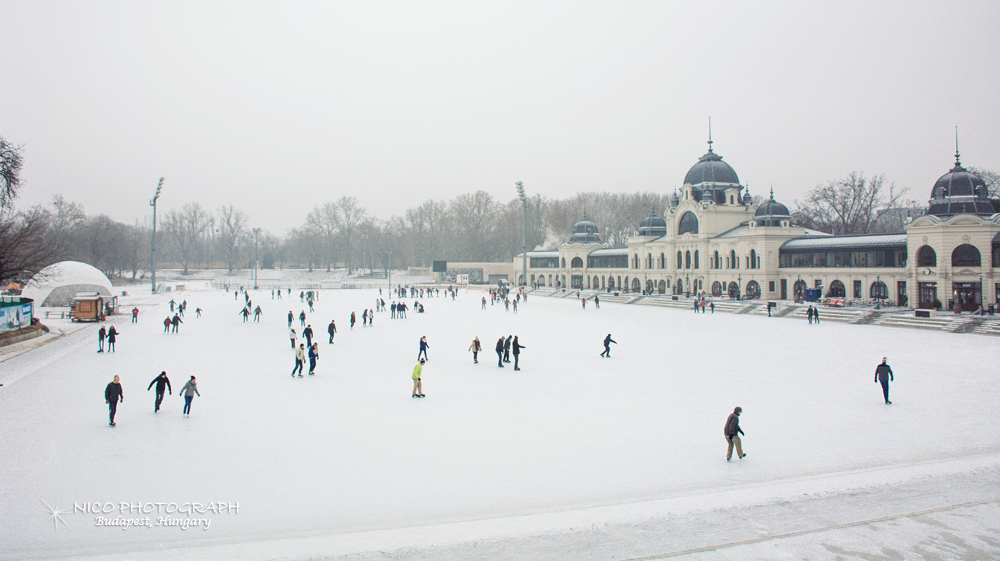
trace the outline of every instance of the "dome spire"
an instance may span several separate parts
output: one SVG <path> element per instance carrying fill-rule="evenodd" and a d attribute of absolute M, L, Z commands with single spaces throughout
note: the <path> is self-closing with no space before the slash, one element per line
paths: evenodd
<path fill-rule="evenodd" d="M 711 133 L 711 117 L 709 117 L 708 139 L 708 152 L 711 153 L 713 152 L 712 145 L 713 143 Z"/>
<path fill-rule="evenodd" d="M 773 185 L 772 183 L 770 190 L 770 199 L 773 203 L 774 200 L 774 196 Z"/>
<path fill-rule="evenodd" d="M 955 165 L 956 168 L 961 168 L 960 160 L 959 159 L 960 157 L 958 143 L 958 128 L 956 124 L 955 129 L 955 137 L 956 151 L 955 156 L 956 160 Z"/>

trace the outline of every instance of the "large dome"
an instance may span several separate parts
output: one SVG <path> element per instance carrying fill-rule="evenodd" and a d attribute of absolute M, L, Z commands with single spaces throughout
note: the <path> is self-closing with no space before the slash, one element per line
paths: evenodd
<path fill-rule="evenodd" d="M 87 264 L 73 261 L 67 261 L 51 265 L 41 271 L 27 283 L 21 295 L 33 299 L 38 307 L 50 307 L 69 306 L 78 292 L 96 292 L 103 296 L 112 296 L 112 285 L 108 278 L 99 270 Z"/>
<path fill-rule="evenodd" d="M 993 211 L 984 180 L 977 175 L 968 171 L 961 166 L 958 152 L 956 152 L 956 159 L 954 167 L 936 181 L 932 190 L 928 214 L 936 215 L 969 214 L 992 215 Z"/>
<path fill-rule="evenodd" d="M 586 212 L 584 212 L 584 217 L 573 226 L 573 230 L 568 243 L 596 243 L 600 244 L 601 240 L 599 235 L 597 226 L 586 218 Z"/>
<path fill-rule="evenodd" d="M 683 183 L 695 186 L 706 183 L 710 184 L 739 185 L 739 179 L 734 169 L 727 163 L 723 161 L 721 156 L 713 152 L 711 145 L 713 141 L 709 140 L 709 149 L 687 173 Z"/>

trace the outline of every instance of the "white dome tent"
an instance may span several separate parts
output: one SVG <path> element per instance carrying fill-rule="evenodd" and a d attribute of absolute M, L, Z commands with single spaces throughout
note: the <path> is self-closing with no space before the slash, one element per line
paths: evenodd
<path fill-rule="evenodd" d="M 102 296 L 110 297 L 112 293 L 112 286 L 110 281 L 102 272 L 88 264 L 74 261 L 64 261 L 45 268 L 25 286 L 21 296 L 33 299 L 38 307 L 51 307 L 70 306 L 78 292 L 96 292 Z"/>

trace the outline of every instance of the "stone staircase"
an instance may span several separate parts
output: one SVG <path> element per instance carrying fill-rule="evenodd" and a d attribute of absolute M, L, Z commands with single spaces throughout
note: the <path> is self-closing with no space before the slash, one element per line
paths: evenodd
<path fill-rule="evenodd" d="M 983 319 L 981 323 L 972 330 L 973 333 L 988 335 L 1000 336 L 1000 319 Z"/>
<path fill-rule="evenodd" d="M 851 323 L 868 310 L 863 309 L 849 308 L 827 307 L 818 307 L 820 323 L 824 321 L 833 321 Z M 807 315 L 808 305 L 797 305 L 794 312 L 788 314 L 787 317 L 808 321 Z"/>
<path fill-rule="evenodd" d="M 887 326 L 940 330 L 954 332 L 955 327 L 968 318 L 935 316 L 935 317 L 926 318 L 914 317 L 911 312 L 908 314 L 883 314 L 872 324 Z"/>

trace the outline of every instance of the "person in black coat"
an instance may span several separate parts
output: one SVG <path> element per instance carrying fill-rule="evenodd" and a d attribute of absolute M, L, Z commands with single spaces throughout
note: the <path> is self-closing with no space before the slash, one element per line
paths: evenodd
<path fill-rule="evenodd" d="M 334 341 L 334 337 L 336 333 L 336 328 L 334 320 L 331 321 L 328 327 L 329 341 L 331 345 Z"/>
<path fill-rule="evenodd" d="M 312 329 L 310 323 L 303 331 L 303 336 L 306 338 L 307 342 L 306 346 L 311 349 L 312 345 L 312 338 L 314 333 Z"/>
<path fill-rule="evenodd" d="M 498 367 L 504 368 L 503 361 L 503 352 L 506 339 L 502 335 L 498 341 L 495 348 L 496 352 L 498 356 Z"/>
<path fill-rule="evenodd" d="M 612 339 L 610 334 L 608 334 L 603 342 L 605 350 L 600 356 L 605 357 L 610 357 L 610 344 L 613 343 L 618 344 Z"/>
<path fill-rule="evenodd" d="M 519 344 L 518 337 L 514 336 L 512 347 L 512 351 L 514 358 L 514 370 L 519 371 L 520 369 L 518 365 L 518 361 L 521 348 L 527 348 L 524 346 Z"/>
<path fill-rule="evenodd" d="M 107 332 L 105 327 L 101 326 L 98 333 L 99 337 L 99 348 L 98 353 L 104 353 L 104 344 Z"/>
<path fill-rule="evenodd" d="M 148 392 L 155 383 L 156 387 L 156 396 L 154 409 L 154 413 L 158 412 L 164 396 L 164 388 L 172 395 L 172 389 L 170 385 L 170 382 L 164 370 L 163 372 L 152 381 L 147 388 Z"/>
<path fill-rule="evenodd" d="M 724 434 L 728 443 L 728 447 L 726 459 L 730 462 L 734 446 L 736 447 L 737 456 L 741 459 L 746 456 L 741 447 L 741 441 L 739 435 L 744 434 L 742 430 L 739 426 L 739 417 L 742 411 L 742 407 L 735 407 L 734 412 L 728 416 L 724 430 Z"/>
<path fill-rule="evenodd" d="M 889 382 L 893 380 L 893 374 L 891 368 L 887 363 L 887 358 L 883 357 L 881 364 L 878 365 L 875 372 L 875 383 L 881 383 L 885 404 L 892 404 L 888 397 L 889 393 Z"/>
<path fill-rule="evenodd" d="M 504 345 L 504 357 L 503 362 L 510 363 L 510 349 L 512 340 L 512 336 L 510 334 L 506 339 Z"/>
<path fill-rule="evenodd" d="M 114 346 L 116 339 L 118 333 L 113 325 L 112 325 L 108 331 L 107 337 L 108 345 L 108 352 L 114 352 Z"/>
<path fill-rule="evenodd" d="M 184 323 L 176 313 L 171 320 L 172 326 L 172 333 L 178 333 L 178 330 L 179 324 Z"/>
<path fill-rule="evenodd" d="M 115 418 L 118 402 L 123 400 L 123 394 L 119 376 L 115 375 L 112 382 L 106 386 L 105 394 L 106 402 L 109 406 L 109 426 L 115 426 Z"/>

